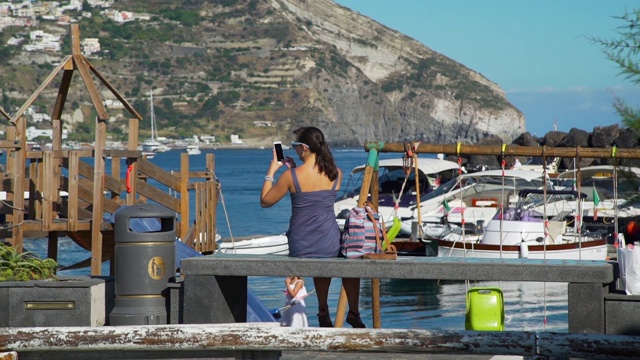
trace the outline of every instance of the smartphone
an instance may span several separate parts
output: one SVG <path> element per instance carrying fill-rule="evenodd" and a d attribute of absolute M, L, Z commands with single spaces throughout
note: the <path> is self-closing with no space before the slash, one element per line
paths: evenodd
<path fill-rule="evenodd" d="M 284 155 L 282 145 L 280 141 L 277 141 L 273 143 L 274 148 L 276 153 L 276 157 L 278 162 L 283 162 L 285 158 Z"/>

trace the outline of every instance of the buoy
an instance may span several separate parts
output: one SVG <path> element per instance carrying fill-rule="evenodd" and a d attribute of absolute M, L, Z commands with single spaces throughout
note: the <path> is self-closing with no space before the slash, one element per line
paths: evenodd
<path fill-rule="evenodd" d="M 527 243 L 523 241 L 523 242 L 520 243 L 520 248 L 519 257 L 524 259 L 528 258 L 529 254 L 528 247 Z"/>

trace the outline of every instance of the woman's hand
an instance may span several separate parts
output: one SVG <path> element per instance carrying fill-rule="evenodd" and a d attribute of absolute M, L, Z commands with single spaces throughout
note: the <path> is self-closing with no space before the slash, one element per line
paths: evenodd
<path fill-rule="evenodd" d="M 296 166 L 296 164 L 293 158 L 288 156 L 286 156 L 283 162 L 289 169 L 295 168 Z"/>

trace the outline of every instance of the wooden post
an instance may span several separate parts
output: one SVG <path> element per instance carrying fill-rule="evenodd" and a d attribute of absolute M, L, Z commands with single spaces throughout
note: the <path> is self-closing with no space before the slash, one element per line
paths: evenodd
<path fill-rule="evenodd" d="M 372 195 L 372 199 L 376 199 L 375 207 L 377 210 L 378 190 L 378 161 L 379 163 L 378 149 L 382 147 L 384 143 L 370 143 L 368 149 L 369 153 L 365 169 L 357 207 L 364 207 L 371 189 L 375 190 Z M 371 279 L 372 289 L 372 306 L 374 322 L 373 327 L 378 329 L 381 325 L 380 317 L 379 290 L 379 279 Z M 342 327 L 346 311 L 346 292 L 343 285 L 339 298 L 335 321 L 335 327 Z"/>
<path fill-rule="evenodd" d="M 93 200 L 92 219 L 91 234 L 92 238 L 91 243 L 91 275 L 97 276 L 101 275 L 102 255 L 102 239 L 101 226 L 103 219 L 103 197 L 105 166 L 105 161 L 102 155 L 105 147 L 106 129 L 106 122 L 96 116 L 96 121 L 94 159 Z"/>
<path fill-rule="evenodd" d="M 206 168 L 209 173 L 207 178 L 208 190 L 207 189 L 208 197 L 208 205 L 209 211 L 208 218 L 209 222 L 207 228 L 208 238 L 212 240 L 208 251 L 214 251 L 216 247 L 215 239 L 217 231 L 216 222 L 217 216 L 218 192 L 217 194 L 218 186 L 215 176 L 215 154 L 206 154 Z"/>
<path fill-rule="evenodd" d="M 179 235 L 181 239 L 186 239 L 188 233 L 190 216 L 189 213 L 189 192 L 188 188 L 189 172 L 189 156 L 186 152 L 181 154 L 180 183 L 180 189 L 179 189 L 181 198 L 180 201 L 180 233 Z M 197 240 L 198 242 L 201 234 L 196 234 Z"/>
<path fill-rule="evenodd" d="M 14 189 L 12 194 L 13 198 L 13 205 L 14 209 L 12 213 L 13 237 L 13 247 L 22 252 L 23 244 L 23 236 L 24 236 L 22 224 L 24 220 L 24 184 L 25 174 L 26 152 L 26 117 L 20 116 L 15 123 L 15 142 L 21 147 L 11 153 L 13 166 L 12 172 Z"/>
<path fill-rule="evenodd" d="M 126 162 L 128 167 L 126 172 L 129 172 L 129 183 L 124 185 L 132 191 L 128 191 L 126 195 L 126 205 L 129 206 L 134 205 L 136 201 L 137 185 L 136 187 L 137 179 L 137 159 L 127 158 Z M 138 129 L 139 119 L 133 118 L 129 120 L 129 125 L 128 144 L 127 149 L 133 151 L 137 149 L 138 143 Z"/>
<path fill-rule="evenodd" d="M 68 180 L 67 219 L 67 231 L 77 231 L 78 227 L 78 209 L 79 203 L 78 198 L 79 176 L 79 169 L 80 155 L 78 151 L 69 151 L 68 170 L 69 179 Z"/>

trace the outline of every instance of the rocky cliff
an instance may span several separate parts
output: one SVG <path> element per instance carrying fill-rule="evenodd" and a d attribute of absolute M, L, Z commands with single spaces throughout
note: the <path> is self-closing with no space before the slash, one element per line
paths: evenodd
<path fill-rule="evenodd" d="M 504 91 L 497 85 L 476 72 L 432 50 L 411 38 L 337 4 L 330 0 L 271 0 L 271 4 L 291 22 L 303 25 L 303 30 L 317 43 L 326 44 L 334 49 L 362 74 L 356 81 L 371 85 L 368 89 L 357 84 L 323 92 L 330 107 L 324 111 L 328 121 L 333 123 L 329 131 L 336 138 L 357 143 L 367 139 L 381 139 L 397 141 L 412 139 L 440 143 L 462 138 L 474 142 L 489 135 L 495 135 L 508 141 L 525 132 L 525 120 L 523 114 L 506 100 Z M 379 95 L 375 100 L 367 98 L 368 93 Z M 321 84 L 312 84 L 315 88 Z"/>

